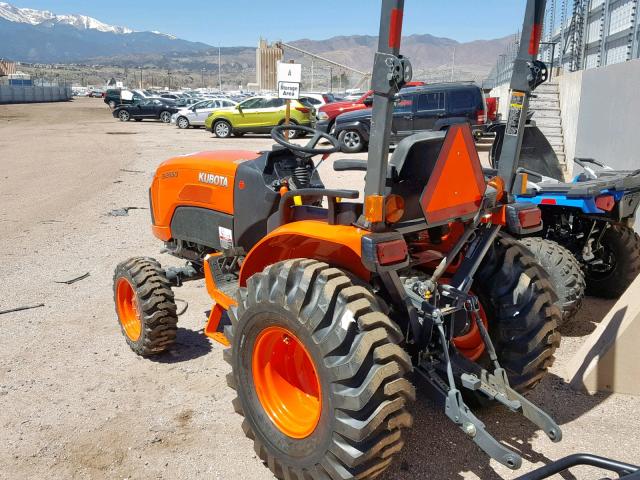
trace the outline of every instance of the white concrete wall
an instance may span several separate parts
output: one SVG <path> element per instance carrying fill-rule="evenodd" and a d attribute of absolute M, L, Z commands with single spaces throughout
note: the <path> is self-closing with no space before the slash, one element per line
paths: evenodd
<path fill-rule="evenodd" d="M 573 160 L 575 156 L 578 127 L 580 115 L 580 109 L 582 89 L 582 83 L 583 71 L 579 71 L 572 73 L 566 73 L 557 78 L 559 89 L 559 95 L 564 146 L 568 174 L 572 175 L 574 163 Z"/>
<path fill-rule="evenodd" d="M 618 169 L 640 169 L 640 60 L 634 60 L 601 68 L 587 70 L 583 72 L 575 155 L 579 157 L 589 157 L 602 161 Z"/>

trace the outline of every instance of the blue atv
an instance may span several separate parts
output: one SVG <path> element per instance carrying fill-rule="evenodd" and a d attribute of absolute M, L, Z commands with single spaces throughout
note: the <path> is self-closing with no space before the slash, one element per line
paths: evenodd
<path fill-rule="evenodd" d="M 570 251 L 582 267 L 588 295 L 606 298 L 618 298 L 640 272 L 640 238 L 633 228 L 640 199 L 640 170 L 615 170 L 600 162 L 587 158 L 574 158 L 575 164 L 582 170 L 570 183 L 564 182 L 562 170 L 556 156 L 546 138 L 529 118 L 525 129 L 518 171 L 528 173 L 528 182 L 522 193 L 516 196 L 518 202 L 536 203 L 542 211 L 544 228 L 535 236 L 553 241 Z M 543 263 L 554 263 L 557 259 L 542 247 L 538 240 L 530 237 L 522 239 Z M 492 166 L 496 168 L 501 149 L 504 132 L 504 124 L 499 124 L 494 129 L 496 136 L 490 156 Z M 581 280 L 577 277 L 567 282 L 567 288 Z M 572 295 L 577 297 L 580 288 L 572 288 Z M 560 286 L 559 297 L 564 297 Z M 573 304 L 579 306 L 579 301 Z"/>
<path fill-rule="evenodd" d="M 610 298 L 617 298 L 621 295 L 640 272 L 640 239 L 633 229 L 637 209 L 640 202 L 640 170 L 630 171 L 616 171 L 603 164 L 592 159 L 576 158 L 574 162 L 584 170 L 575 177 L 571 183 L 565 183 L 553 178 L 536 175 L 533 171 L 529 175 L 530 180 L 525 193 L 517 196 L 518 201 L 536 203 L 542 211 L 544 226 L 541 235 L 545 238 L 553 240 L 570 250 L 582 265 L 586 281 L 586 291 L 588 295 Z"/>

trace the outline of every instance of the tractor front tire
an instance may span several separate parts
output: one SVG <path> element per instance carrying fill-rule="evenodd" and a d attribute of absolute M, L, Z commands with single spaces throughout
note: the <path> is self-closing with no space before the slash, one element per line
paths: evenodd
<path fill-rule="evenodd" d="M 116 311 L 121 329 L 127 343 L 134 352 L 142 356 L 149 356 L 163 352 L 171 346 L 175 340 L 177 329 L 177 310 L 173 293 L 170 283 L 160 265 L 156 260 L 146 257 L 135 257 L 121 263 L 116 267 L 114 275 L 114 296 Z"/>
<path fill-rule="evenodd" d="M 600 242 L 604 251 L 604 261 L 610 264 L 609 269 L 604 272 L 596 272 L 587 265 L 585 271 L 587 290 L 588 295 L 604 298 L 617 299 L 623 294 L 640 272 L 640 236 L 631 228 L 619 224 L 608 228 L 603 235 Z"/>
<path fill-rule="evenodd" d="M 536 237 L 530 237 L 519 240 L 533 255 L 536 260 L 545 270 L 548 274 L 559 298 L 556 304 L 560 309 L 562 313 L 561 325 L 565 324 L 575 316 L 581 307 L 585 293 L 586 283 L 581 266 L 575 257 L 571 252 L 554 241 Z"/>
<path fill-rule="evenodd" d="M 246 436 L 253 440 L 256 453 L 278 479 L 372 479 L 388 467 L 393 457 L 403 446 L 402 429 L 412 425 L 412 417 L 406 407 L 415 397 L 414 386 L 404 377 L 412 368 L 410 356 L 398 345 L 403 339 L 402 331 L 380 309 L 377 301 L 368 289 L 354 285 L 345 272 L 311 259 L 295 259 L 274 264 L 249 278 L 246 287 L 239 290 L 238 306 L 228 310 L 231 323 L 224 329 L 232 346 L 223 353 L 233 369 L 226 381 L 238 393 L 233 403 L 236 412 L 244 416 L 242 427 Z"/>
<path fill-rule="evenodd" d="M 489 331 L 500 362 L 507 372 L 512 387 L 520 392 L 524 392 L 538 384 L 554 361 L 553 355 L 560 342 L 560 334 L 555 330 L 561 319 L 561 312 L 555 304 L 558 298 L 546 272 L 537 263 L 529 251 L 517 241 L 509 237 L 500 235 L 485 257 L 476 275 L 473 290 L 478 296 L 488 319 Z"/>

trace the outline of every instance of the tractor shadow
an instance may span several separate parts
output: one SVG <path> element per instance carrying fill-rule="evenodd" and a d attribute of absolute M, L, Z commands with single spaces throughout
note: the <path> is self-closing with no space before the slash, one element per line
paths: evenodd
<path fill-rule="evenodd" d="M 186 362 L 203 356 L 207 354 L 213 349 L 209 338 L 205 336 L 203 330 L 196 331 L 178 327 L 176 340 L 174 346 L 167 351 L 159 355 L 149 357 L 150 360 L 160 363 L 166 363 L 168 364 Z"/>
<path fill-rule="evenodd" d="M 458 479 L 469 478 L 469 472 L 484 480 L 501 480 L 505 478 L 516 478 L 525 473 L 522 469 L 503 477 L 494 470 L 487 455 L 482 451 L 457 427 L 444 415 L 444 409 L 435 404 L 424 392 L 428 390 L 422 379 L 413 378 L 417 388 L 417 401 L 413 404 L 414 426 L 406 435 L 404 447 L 381 480 L 436 479 Z M 499 441 L 520 454 L 525 462 L 548 464 L 553 460 L 534 450 L 533 440 L 542 436 L 549 446 L 554 445 L 542 432 L 521 415 L 513 413 L 500 406 L 485 408 L 470 407 L 485 424 L 488 431 Z M 572 390 L 564 380 L 554 375 L 548 375 L 534 391 L 527 395 L 529 399 L 549 413 L 561 426 L 574 420 L 606 400 L 608 394 L 590 395 Z M 566 472 L 561 475 L 565 480 L 577 480 L 573 474 Z M 562 408 L 569 404 L 576 407 L 571 409 Z M 565 438 L 565 442 L 572 440 Z"/>

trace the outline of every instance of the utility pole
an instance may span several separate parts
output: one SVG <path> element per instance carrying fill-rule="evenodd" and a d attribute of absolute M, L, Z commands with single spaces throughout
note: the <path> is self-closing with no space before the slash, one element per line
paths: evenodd
<path fill-rule="evenodd" d="M 204 80 L 205 70 L 207 70 L 203 67 L 201 71 L 202 75 L 202 88 L 206 87 L 205 86 Z"/>
<path fill-rule="evenodd" d="M 314 89 L 314 62 L 312 58 L 311 65 L 311 91 L 315 90 Z"/>
<path fill-rule="evenodd" d="M 142 91 L 143 87 L 143 73 L 141 65 L 139 68 L 140 74 L 140 87 L 139 87 Z"/>
<path fill-rule="evenodd" d="M 329 92 L 332 92 L 333 90 L 333 70 L 331 66 L 329 69 Z"/>
<path fill-rule="evenodd" d="M 222 92 L 221 72 L 221 49 L 219 45 L 218 50 L 218 77 L 219 91 Z"/>
<path fill-rule="evenodd" d="M 457 48 L 453 47 L 452 60 L 451 72 L 451 76 L 450 81 L 452 82 L 454 81 L 454 77 L 455 59 L 455 55 L 456 49 Z"/>

